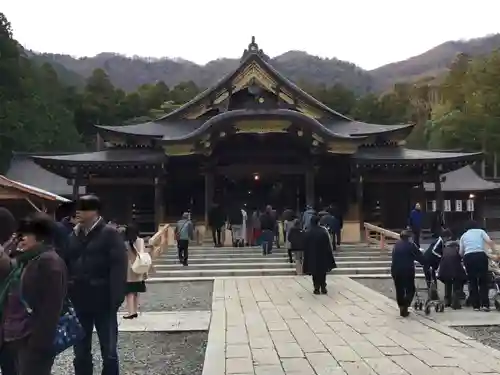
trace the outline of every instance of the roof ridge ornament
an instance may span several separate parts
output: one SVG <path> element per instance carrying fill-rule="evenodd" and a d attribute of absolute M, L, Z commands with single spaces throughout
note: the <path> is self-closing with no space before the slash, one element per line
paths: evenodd
<path fill-rule="evenodd" d="M 242 62 L 251 55 L 255 54 L 260 56 L 262 59 L 267 60 L 270 58 L 264 53 L 262 49 L 259 49 L 259 47 L 255 40 L 255 36 L 251 36 L 251 41 L 247 48 L 248 49 L 245 49 L 242 56 L 240 60 L 240 62 Z"/>

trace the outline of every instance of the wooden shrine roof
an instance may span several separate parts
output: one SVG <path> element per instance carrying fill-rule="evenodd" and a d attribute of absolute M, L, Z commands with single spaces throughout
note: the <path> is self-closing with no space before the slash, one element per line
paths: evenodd
<path fill-rule="evenodd" d="M 309 116 L 311 121 L 304 121 L 304 118 L 296 119 L 324 129 L 318 130 L 325 135 L 334 138 L 358 137 L 372 135 L 378 135 L 383 137 L 390 134 L 393 138 L 396 131 L 399 140 L 405 139 L 413 129 L 413 124 L 405 124 L 390 126 L 365 123 L 354 120 L 328 107 L 300 88 L 281 74 L 270 64 L 269 60 L 252 38 L 252 41 L 244 53 L 239 66 L 235 70 L 224 77 L 217 83 L 174 111 L 151 122 L 141 124 L 122 126 L 109 126 L 95 125 L 104 136 L 110 135 L 158 138 L 167 143 L 187 139 L 200 133 L 216 123 L 214 119 L 235 111 L 227 106 L 229 99 L 236 93 L 250 86 L 260 84 L 266 92 L 270 92 L 284 102 L 284 106 L 274 110 L 287 110 Z M 213 112 L 212 118 L 203 117 Z M 285 111 L 280 114 L 285 115 Z"/>

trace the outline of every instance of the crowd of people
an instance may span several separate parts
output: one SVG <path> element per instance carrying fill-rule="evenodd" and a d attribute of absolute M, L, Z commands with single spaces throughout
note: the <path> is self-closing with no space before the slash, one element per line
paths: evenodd
<path fill-rule="evenodd" d="M 280 235 L 286 245 L 290 264 L 294 261 L 294 255 L 300 258 L 299 263 L 303 265 L 303 273 L 312 275 L 315 294 L 327 294 L 326 283 L 326 274 L 335 267 L 334 252 L 341 242 L 341 233 L 343 222 L 341 213 L 336 207 L 330 206 L 319 212 L 309 205 L 299 214 L 290 209 L 285 209 L 280 216 L 274 208 L 268 204 L 262 211 L 254 210 L 249 216 L 245 207 L 234 206 L 226 212 L 220 205 L 214 204 L 209 214 L 208 223 L 211 228 L 214 246 L 218 247 L 222 246 L 222 238 L 225 228 L 230 228 L 234 247 L 251 246 L 261 245 L 263 257 L 272 254 L 273 246 L 280 247 Z"/>
<path fill-rule="evenodd" d="M 476 222 L 471 219 L 460 232 L 447 229 L 442 216 L 439 212 L 433 218 L 431 227 L 434 240 L 425 250 L 420 247 L 420 240 L 423 216 L 420 205 L 416 204 L 410 214 L 407 229 L 401 232 L 401 239 L 393 246 L 391 272 L 395 287 L 397 301 L 401 316 L 405 317 L 409 315 L 409 308 L 415 296 L 415 263 L 419 263 L 423 266 L 428 292 L 429 301 L 439 299 L 437 292 L 437 282 L 441 281 L 444 285 L 444 306 L 456 309 L 461 309 L 463 304 L 471 305 L 475 311 L 490 311 L 489 289 L 493 281 L 491 271 L 492 262 L 500 260 L 494 243 L 484 229 Z M 464 285 L 468 286 L 468 298 L 464 292 Z"/>
<path fill-rule="evenodd" d="M 138 315 L 138 294 L 145 291 L 145 271 L 150 264 L 145 254 L 144 242 L 140 237 L 136 226 L 132 225 L 121 227 L 105 221 L 101 216 L 101 203 L 98 197 L 87 194 L 74 203 L 70 214 L 58 222 L 43 212 L 34 213 L 21 220 L 17 220 L 8 209 L 0 208 L 0 316 L 1 325 L 0 334 L 0 370 L 3 375 L 50 375 L 56 354 L 70 347 L 74 347 L 74 375 L 93 375 L 92 332 L 96 330 L 102 357 L 102 375 L 119 375 L 119 364 L 117 348 L 118 326 L 118 310 L 126 298 L 128 313 L 123 319 L 135 319 Z"/>

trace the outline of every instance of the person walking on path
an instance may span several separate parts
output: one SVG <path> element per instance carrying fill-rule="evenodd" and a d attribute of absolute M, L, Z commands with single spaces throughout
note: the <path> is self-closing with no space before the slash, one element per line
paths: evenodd
<path fill-rule="evenodd" d="M 304 261 L 303 265 L 304 273 L 312 276 L 314 290 L 313 294 L 327 294 L 326 274 L 336 267 L 335 260 L 333 256 L 332 246 L 329 234 L 324 227 L 319 226 L 319 216 L 313 215 L 310 219 L 309 229 L 305 232 L 304 239 Z"/>
<path fill-rule="evenodd" d="M 19 228 L 16 234 L 16 249 L 9 254 L 4 251 L 0 252 L 0 299 L 2 355 L 9 356 L 5 359 L 12 361 L 7 368 L 2 365 L 2 375 L 50 375 L 55 356 L 52 350 L 57 328 L 67 291 L 67 270 L 63 260 L 59 257 L 52 246 L 55 226 L 55 222 L 44 213 L 36 213 L 21 221 Z"/>
<path fill-rule="evenodd" d="M 466 226 L 466 230 L 461 237 L 459 243 L 459 248 L 460 254 L 463 258 L 463 262 L 466 270 L 469 284 L 469 300 L 474 310 L 478 311 L 481 309 L 484 311 L 490 311 L 489 292 L 489 276 L 488 271 L 489 261 L 487 251 L 487 246 L 494 254 L 496 251 L 495 244 L 484 230 L 474 221 L 469 221 Z"/>
<path fill-rule="evenodd" d="M 189 244 L 194 238 L 194 226 L 191 220 L 188 212 L 184 212 L 181 219 L 176 223 L 175 230 L 175 236 L 177 243 L 178 252 L 178 256 L 180 263 L 187 267 L 188 263 L 188 254 Z"/>
<path fill-rule="evenodd" d="M 124 234 L 128 257 L 127 283 L 126 288 L 126 305 L 128 314 L 122 318 L 127 319 L 133 319 L 138 317 L 139 297 L 139 293 L 146 293 L 146 287 L 145 280 L 148 274 L 138 274 L 134 272 L 132 266 L 140 254 L 145 252 L 145 244 L 143 239 L 139 237 L 139 231 L 136 225 L 130 224 L 126 226 Z"/>
<path fill-rule="evenodd" d="M 415 261 L 425 266 L 425 260 L 423 255 L 418 246 L 411 240 L 412 232 L 408 230 L 403 230 L 399 239 L 395 244 L 392 251 L 391 274 L 395 286 L 397 303 L 399 307 L 401 316 L 406 318 L 409 314 L 408 309 L 415 295 Z"/>
<path fill-rule="evenodd" d="M 408 226 L 411 230 L 413 234 L 413 240 L 414 244 L 420 247 L 420 239 L 423 221 L 423 214 L 421 210 L 421 206 L 420 203 L 416 203 L 413 210 L 410 213 L 408 221 Z"/>
<path fill-rule="evenodd" d="M 74 347 L 74 363 L 75 375 L 93 375 L 92 340 L 94 326 L 97 333 L 101 351 L 103 375 L 119 375 L 119 360 L 117 348 L 118 328 L 118 310 L 125 299 L 128 260 L 126 247 L 122 237 L 117 230 L 108 225 L 100 215 L 101 205 L 99 198 L 93 195 L 85 195 L 80 198 L 76 206 L 76 215 L 78 223 L 69 238 L 67 249 L 62 254 L 69 271 L 69 296 L 74 306 L 75 311 L 85 333 L 85 338 Z"/>
<path fill-rule="evenodd" d="M 319 217 L 320 215 L 320 225 L 327 229 L 331 237 L 333 250 L 335 251 L 337 246 L 336 240 L 336 236 L 340 228 L 338 220 L 331 214 L 329 210 L 325 210 L 325 211 L 320 212 Z"/>
<path fill-rule="evenodd" d="M 268 205 L 264 213 L 260 217 L 260 227 L 262 231 L 261 237 L 262 239 L 262 243 L 263 255 L 267 255 L 272 253 L 273 243 L 275 235 L 276 221 L 274 216 L 272 206 Z"/>

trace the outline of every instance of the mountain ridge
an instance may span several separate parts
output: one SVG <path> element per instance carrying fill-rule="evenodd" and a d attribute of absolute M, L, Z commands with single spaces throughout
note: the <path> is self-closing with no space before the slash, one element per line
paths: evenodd
<path fill-rule="evenodd" d="M 335 58 L 324 58 L 308 54 L 306 51 L 294 50 L 288 51 L 271 59 L 271 64 L 286 77 L 298 84 L 333 86 L 340 84 L 358 93 L 376 92 L 388 89 L 396 83 L 413 81 L 429 76 L 434 77 L 443 74 L 458 54 L 465 53 L 473 57 L 489 53 L 500 48 L 500 33 L 467 40 L 447 41 L 420 54 L 407 59 L 387 64 L 371 70 L 365 70 L 353 63 Z M 63 54 L 37 53 L 33 52 L 39 60 L 50 62 L 82 77 L 82 80 L 90 75 L 94 69 L 100 68 L 106 71 L 114 85 L 127 91 L 136 90 L 139 85 L 163 81 L 170 87 L 184 81 L 192 81 L 201 87 L 207 87 L 213 84 L 226 74 L 237 68 L 240 58 L 219 58 L 201 65 L 179 57 L 150 58 L 137 56 L 129 57 L 117 53 L 103 52 L 91 57 L 83 57 L 77 58 Z"/>

